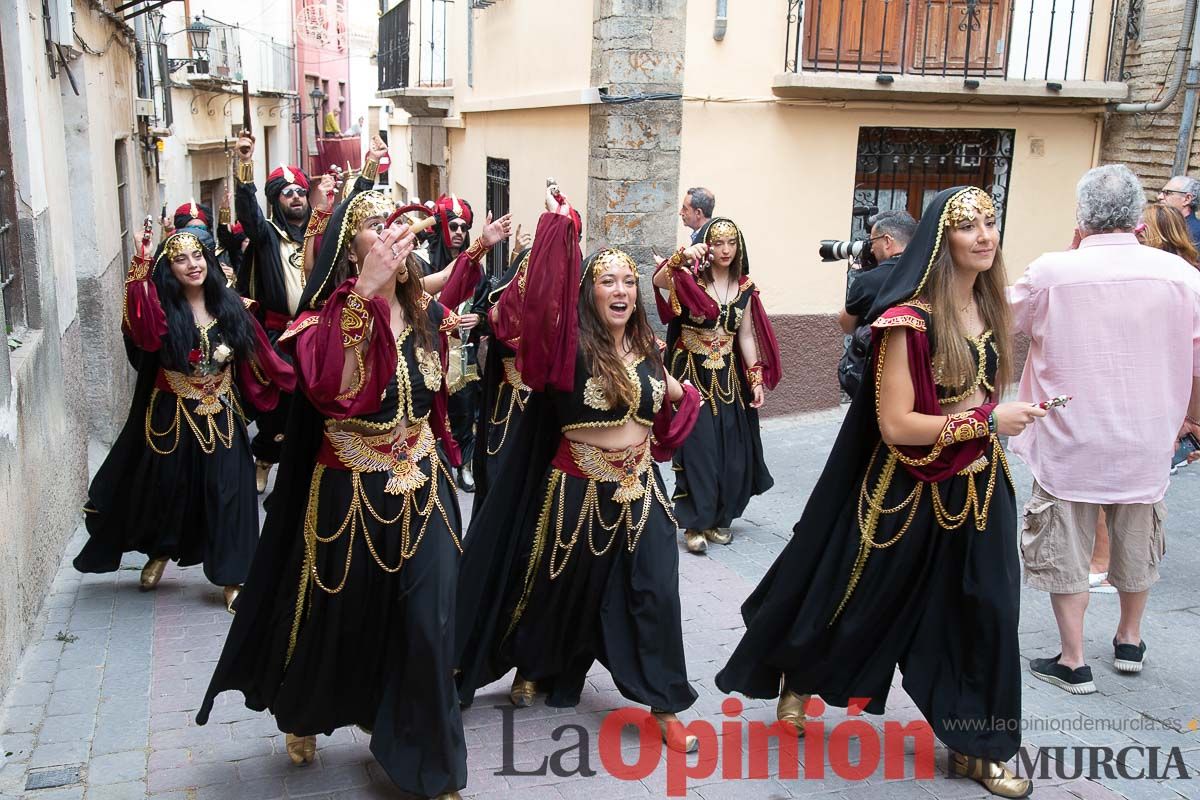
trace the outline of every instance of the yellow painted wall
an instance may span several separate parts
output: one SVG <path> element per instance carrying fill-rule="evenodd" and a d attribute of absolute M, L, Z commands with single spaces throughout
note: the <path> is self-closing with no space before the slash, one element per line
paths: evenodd
<path fill-rule="evenodd" d="M 465 16 L 458 27 L 464 47 L 454 57 L 453 71 L 457 102 L 583 89 L 590 85 L 592 33 L 592 3 L 588 0 L 520 0 L 520 2 L 500 2 L 487 9 L 474 11 L 474 44 L 473 87 L 468 87 L 467 80 Z M 466 2 L 453 4 L 452 17 L 461 14 L 457 9 L 470 5 Z"/>
<path fill-rule="evenodd" d="M 488 157 L 510 159 L 510 198 L 514 224 L 520 223 L 524 230 L 532 231 L 543 208 L 546 177 L 556 177 L 562 190 L 586 221 L 589 110 L 585 105 L 520 111 L 465 114 L 465 128 L 449 130 L 449 147 L 451 154 L 449 169 L 450 190 L 469 201 L 482 219 L 486 211 L 486 161 Z"/>
<path fill-rule="evenodd" d="M 820 238 L 846 238 L 850 229 L 858 128 L 862 126 L 996 128 L 1016 129 L 1003 248 L 1011 281 L 1040 253 L 1068 246 L 1074 226 L 1074 186 L 1081 175 L 1091 167 L 1097 130 L 1096 116 L 1068 110 L 1061 114 L 994 112 L 971 110 L 921 111 L 831 107 L 823 105 L 792 106 L 770 103 L 743 105 L 689 101 L 684 108 L 680 187 L 705 185 L 717 194 L 716 214 L 731 217 L 744 228 L 755 277 L 771 313 L 828 313 L 841 308 L 844 298 L 845 263 L 821 264 L 816 252 Z M 1045 153 L 1039 158 L 1030 154 L 1030 139 L 1042 139 Z M 684 241 L 688 231 L 680 225 L 678 241 Z"/>
<path fill-rule="evenodd" d="M 822 264 L 815 253 L 820 238 L 846 238 L 850 229 L 858 129 L 863 126 L 1015 129 L 1004 246 L 1010 280 L 1014 280 L 1031 260 L 1044 251 L 1068 245 L 1074 225 L 1074 185 L 1091 165 L 1098 131 L 1096 115 L 1070 109 L 1048 114 L 1044 108 L 980 110 L 947 106 L 936 109 L 908 104 L 777 103 L 772 93 L 772 78 L 785 70 L 787 0 L 758 0 L 752 8 L 731 2 L 725 39 L 714 41 L 712 9 L 705 3 L 688 4 L 680 189 L 703 184 L 717 194 L 717 213 L 730 216 L 745 228 L 754 271 L 772 313 L 826 313 L 840 308 L 844 299 L 845 263 Z M 1045 155 L 1031 156 L 1030 139 L 1043 139 Z M 684 241 L 689 232 L 680 225 L 679 240 Z"/>

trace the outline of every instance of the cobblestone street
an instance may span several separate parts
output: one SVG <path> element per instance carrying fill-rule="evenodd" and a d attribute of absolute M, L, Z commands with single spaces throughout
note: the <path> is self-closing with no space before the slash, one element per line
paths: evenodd
<path fill-rule="evenodd" d="M 115 575 L 79 575 L 69 562 L 83 541 L 81 527 L 63 561 L 0 719 L 0 798 L 41 800 L 234 800 L 395 798 L 400 796 L 372 760 L 362 731 L 347 728 L 320 739 L 316 764 L 294 768 L 283 751 L 283 738 L 268 715 L 247 710 L 239 693 L 222 694 L 208 726 L 196 727 L 194 717 L 229 625 L 219 588 L 207 584 L 199 567 L 181 570 L 171 564 L 157 592 L 137 591 L 142 557 L 134 554 Z M 1200 558 L 1200 465 L 1174 477 L 1168 497 L 1168 553 L 1144 623 L 1148 666 L 1139 676 L 1120 675 L 1110 666 L 1118 603 L 1116 595 L 1093 594 L 1087 620 L 1087 653 L 1100 692 L 1079 698 L 1026 676 L 1023 705 L 1026 747 L 1158 745 L 1164 762 L 1170 748 L 1180 748 L 1190 779 L 1059 779 L 1039 780 L 1034 797 L 1043 800 L 1200 797 L 1200 690 L 1197 668 Z M 711 547 L 708 559 L 681 554 L 681 589 L 689 672 L 700 698 L 683 719 L 725 720 L 713 678 L 741 633 L 740 604 L 788 538 L 837 432 L 840 411 L 764 422 L 763 438 L 777 487 L 753 502 L 730 547 Z M 464 716 L 471 773 L 465 796 L 554 800 L 667 796 L 666 764 L 639 782 L 608 777 L 597 751 L 597 733 L 606 712 L 627 705 L 603 670 L 595 669 L 579 707 L 567 711 L 536 706 L 515 712 L 513 760 L 519 771 L 532 771 L 544 758 L 577 742 L 576 729 L 552 738 L 561 725 L 577 725 L 587 732 L 593 778 L 501 775 L 508 679 L 484 690 Z M 912 756 L 903 781 L 884 782 L 882 768 L 865 782 L 840 779 L 827 767 L 823 779 L 769 780 L 722 779 L 721 771 L 688 781 L 688 795 L 705 799 L 821 796 L 832 798 L 987 798 L 977 783 L 944 778 L 945 752 L 938 748 L 936 778 L 912 781 Z M 1024 590 L 1020 641 L 1024 660 L 1057 653 L 1057 634 L 1047 595 Z M 908 721 L 920 716 L 898 687 L 885 717 L 865 719 L 879 730 L 887 720 Z M 743 721 L 774 721 L 774 704 L 744 699 Z M 1029 491 L 1029 472 L 1013 458 L 1019 496 Z M 828 727 L 845 718 L 840 708 L 825 712 Z M 1147 767 L 1147 756 L 1133 756 L 1132 771 Z M 629 738 L 625 762 L 637 760 Z M 579 760 L 574 752 L 564 759 L 569 769 Z M 1174 727 L 1145 721 L 1176 721 Z"/>

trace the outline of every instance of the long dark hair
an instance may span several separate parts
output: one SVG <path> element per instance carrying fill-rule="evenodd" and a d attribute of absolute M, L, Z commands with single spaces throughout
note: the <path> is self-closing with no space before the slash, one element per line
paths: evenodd
<path fill-rule="evenodd" d="M 163 343 L 162 358 L 164 365 L 173 370 L 185 372 L 190 371 L 188 353 L 199 344 L 198 334 L 191 308 L 184 294 L 183 288 L 173 273 L 170 262 L 160 245 L 156 260 L 154 280 L 167 323 L 167 335 Z M 219 321 L 221 340 L 233 350 L 235 359 L 252 358 L 255 350 L 255 336 L 243 302 L 237 294 L 226 286 L 225 277 L 213 253 L 206 248 L 201 248 L 208 269 L 203 286 L 205 306 L 209 313 Z"/>
<path fill-rule="evenodd" d="M 605 249 L 592 254 L 584 261 L 578 303 L 580 345 L 590 374 L 600 382 L 606 398 L 612 406 L 632 404 L 635 400 L 635 388 L 628 379 L 624 360 L 595 302 L 594 292 L 595 282 L 594 265 L 604 253 L 621 252 Z M 625 329 L 625 335 L 631 345 L 632 351 L 650 362 L 656 375 L 661 378 L 664 370 L 656 339 L 646 314 L 640 291 L 635 291 L 633 299 L 634 307 Z"/>

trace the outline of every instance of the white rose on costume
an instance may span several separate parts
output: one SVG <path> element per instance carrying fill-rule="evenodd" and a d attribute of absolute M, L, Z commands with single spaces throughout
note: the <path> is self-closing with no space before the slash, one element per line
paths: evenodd
<path fill-rule="evenodd" d="M 219 364 L 224 364 L 230 360 L 233 354 L 233 352 L 230 347 L 223 343 L 221 343 L 213 350 L 213 360 Z"/>

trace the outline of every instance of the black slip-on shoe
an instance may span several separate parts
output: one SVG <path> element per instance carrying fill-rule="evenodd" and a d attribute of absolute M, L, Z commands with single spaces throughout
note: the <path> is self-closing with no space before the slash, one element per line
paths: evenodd
<path fill-rule="evenodd" d="M 1119 672 L 1128 673 L 1139 673 L 1142 669 L 1145 659 L 1146 644 L 1141 640 L 1138 645 L 1126 644 L 1119 644 L 1114 637 L 1113 643 L 1114 649 L 1114 666 Z"/>
<path fill-rule="evenodd" d="M 1032 660 L 1030 666 L 1031 672 L 1039 679 L 1052 684 L 1070 693 L 1080 695 L 1094 693 L 1096 689 L 1090 667 L 1085 665 L 1073 670 L 1059 663 L 1061 653 L 1052 658 L 1041 658 Z"/>

